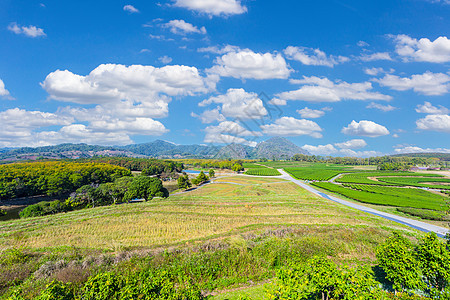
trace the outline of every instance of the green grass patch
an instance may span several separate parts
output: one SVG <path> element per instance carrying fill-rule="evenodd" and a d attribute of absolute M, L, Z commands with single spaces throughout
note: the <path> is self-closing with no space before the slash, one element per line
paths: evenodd
<path fill-rule="evenodd" d="M 426 191 L 414 189 L 400 188 L 387 187 L 364 185 L 360 185 L 352 184 L 347 187 L 327 182 L 314 182 L 313 185 L 326 190 L 337 193 L 349 198 L 360 202 L 379 205 L 418 208 L 442 211 L 447 209 L 446 197 L 431 193 Z"/>
<path fill-rule="evenodd" d="M 276 169 L 266 168 L 254 168 L 256 169 L 251 169 L 247 170 L 244 174 L 258 176 L 277 176 L 281 175 Z"/>

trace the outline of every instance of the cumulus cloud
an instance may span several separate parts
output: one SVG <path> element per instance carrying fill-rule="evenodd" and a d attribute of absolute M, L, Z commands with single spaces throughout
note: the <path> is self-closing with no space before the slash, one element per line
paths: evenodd
<path fill-rule="evenodd" d="M 388 52 L 377 52 L 379 53 L 375 53 L 369 54 L 365 53 L 360 56 L 359 59 L 365 62 L 375 61 L 380 60 L 393 60 Z"/>
<path fill-rule="evenodd" d="M 256 142 L 247 140 L 242 137 L 257 137 L 262 136 L 260 132 L 251 131 L 245 128 L 236 122 L 230 121 L 225 121 L 216 126 L 209 126 L 205 128 L 206 136 L 205 134 L 204 142 L 209 143 L 221 143 L 219 144 L 227 143 L 236 143 L 248 145 L 253 147 L 256 146 Z"/>
<path fill-rule="evenodd" d="M 260 126 L 264 134 L 272 136 L 293 136 L 308 135 L 315 138 L 321 138 L 322 136 L 321 132 L 322 128 L 316 123 L 310 120 L 302 119 L 298 119 L 291 117 L 283 117 L 278 119 L 272 124 L 264 125 Z"/>
<path fill-rule="evenodd" d="M 161 68 L 156 68 L 152 66 L 134 65 L 128 66 L 113 64 L 102 64 L 85 76 L 75 74 L 67 70 L 57 70 L 49 74 L 41 85 L 49 94 L 51 98 L 57 100 L 82 104 L 109 103 L 114 101 L 127 100 L 142 102 L 148 101 L 153 102 L 161 92 L 170 96 L 185 95 L 192 95 L 200 93 L 205 93 L 215 89 L 215 84 L 218 79 L 211 77 L 202 77 L 197 68 L 179 65 L 165 66 Z"/>
<path fill-rule="evenodd" d="M 289 82 L 296 84 L 304 84 L 301 88 L 297 90 L 282 93 L 275 95 L 282 100 L 295 100 L 315 102 L 338 102 L 344 100 L 392 100 L 391 96 L 386 95 L 376 92 L 371 92 L 372 88 L 373 88 L 371 82 L 355 83 L 348 83 L 344 81 L 339 81 L 333 82 L 326 78 L 321 78 L 313 76 L 309 77 L 304 76 L 302 80 L 292 80 Z"/>
<path fill-rule="evenodd" d="M 257 97 L 259 96 L 255 93 L 250 93 L 245 91 L 245 90 L 241 88 L 239 89 L 228 89 L 226 94 L 213 97 L 211 97 L 199 103 L 199 106 L 205 106 L 213 103 L 222 104 L 222 109 L 221 107 L 222 114 L 226 117 L 244 119 L 249 119 L 260 118 L 264 116 L 268 113 L 266 109 L 262 100 Z"/>
<path fill-rule="evenodd" d="M 434 114 L 449 114 L 450 112 L 450 110 L 447 108 L 443 106 L 439 105 L 439 107 L 437 107 L 433 106 L 430 102 L 425 101 L 423 105 L 417 105 L 416 109 L 415 109 L 417 113 Z"/>
<path fill-rule="evenodd" d="M 324 66 L 332 67 L 335 65 L 349 61 L 349 58 L 342 56 L 336 56 L 328 55 L 324 52 L 319 49 L 315 49 L 303 47 L 288 46 L 284 51 L 284 53 L 288 59 L 295 60 L 300 62 L 305 65 Z"/>
<path fill-rule="evenodd" d="M 198 48 L 197 51 L 201 53 L 208 53 L 219 54 L 223 54 L 231 52 L 236 52 L 240 51 L 240 48 L 237 46 L 229 45 L 225 45 L 221 47 L 217 46 L 214 46 Z"/>
<path fill-rule="evenodd" d="M 375 68 L 365 68 L 364 71 L 367 75 L 376 76 L 379 74 L 388 73 L 393 73 L 395 70 L 391 68 L 390 70 L 384 70 L 384 69 L 380 67 L 381 68 L 377 68 L 373 67 Z"/>
<path fill-rule="evenodd" d="M 358 149 L 367 146 L 367 143 L 362 139 L 353 139 L 343 142 L 339 143 L 335 143 L 334 145 L 342 149 Z"/>
<path fill-rule="evenodd" d="M 28 37 L 34 38 L 38 37 L 42 37 L 46 36 L 43 29 L 32 25 L 28 26 L 20 26 L 16 23 L 10 23 L 7 29 L 12 32 L 16 34 L 22 34 Z"/>
<path fill-rule="evenodd" d="M 203 123 L 212 123 L 218 121 L 218 122 L 222 122 L 226 120 L 225 116 L 221 114 L 220 110 L 220 106 L 216 108 L 211 110 L 207 110 L 202 113 L 199 115 L 196 114 L 192 112 L 190 116 L 195 117 L 199 119 Z"/>
<path fill-rule="evenodd" d="M 158 58 L 160 59 L 158 59 L 161 63 L 166 64 L 170 64 L 168 63 L 172 62 L 172 58 L 166 55 L 164 56 Z"/>
<path fill-rule="evenodd" d="M 298 111 L 296 112 L 300 114 L 302 118 L 310 119 L 322 117 L 325 113 L 323 110 L 318 110 L 310 109 L 307 107 L 304 108 L 300 110 L 296 110 Z"/>
<path fill-rule="evenodd" d="M 359 122 L 357 122 L 353 120 L 347 127 L 343 127 L 341 131 L 343 133 L 349 135 L 363 136 L 372 137 L 377 137 L 390 134 L 387 128 L 383 126 L 371 121 L 363 120 Z"/>
<path fill-rule="evenodd" d="M 311 145 L 305 145 L 300 148 L 302 148 L 310 152 L 311 154 L 316 155 L 327 155 L 325 156 L 334 155 L 340 155 L 354 157 L 369 157 L 381 155 L 381 153 L 376 151 L 356 151 L 349 149 L 346 148 L 340 149 L 335 148 L 332 144 L 328 144 L 326 145 L 319 145 L 315 146 Z"/>
<path fill-rule="evenodd" d="M 373 81 L 378 82 L 382 86 L 386 86 L 394 90 L 400 91 L 404 91 L 412 89 L 415 92 L 427 95 L 442 95 L 448 93 L 450 90 L 450 76 L 446 74 L 442 73 L 433 73 L 428 71 L 423 74 L 416 74 L 411 76 L 410 78 L 406 77 L 401 77 L 394 75 L 386 75 L 382 78 L 378 79 L 373 79 Z"/>
<path fill-rule="evenodd" d="M 394 151 L 399 154 L 419 153 L 450 153 L 450 149 L 446 148 L 423 148 L 415 146 L 399 146 L 394 149 Z"/>
<path fill-rule="evenodd" d="M 422 38 L 418 40 L 407 35 L 398 35 L 393 37 L 396 44 L 396 52 L 406 61 L 419 61 L 424 62 L 439 63 L 450 62 L 450 39 L 444 36 L 439 37 L 432 41 L 427 38 Z"/>
<path fill-rule="evenodd" d="M 139 13 L 139 10 L 132 5 L 125 5 L 123 8 L 123 10 L 128 12 L 131 13 Z"/>
<path fill-rule="evenodd" d="M 186 8 L 193 11 L 206 14 L 210 16 L 228 16 L 232 15 L 241 14 L 247 12 L 247 8 L 241 4 L 240 0 L 175 0 L 174 6 L 179 7 Z"/>
<path fill-rule="evenodd" d="M 10 94 L 10 93 L 5 87 L 4 83 L 0 78 L 0 97 L 5 98 L 3 99 L 8 99 L 12 100 L 13 99 Z"/>
<path fill-rule="evenodd" d="M 420 119 L 416 121 L 417 128 L 423 130 L 434 131 L 450 133 L 450 115 L 446 114 L 431 114 L 433 115 L 428 115 L 424 118 Z"/>
<path fill-rule="evenodd" d="M 167 28 L 169 28 L 172 33 L 182 35 L 191 34 L 193 33 L 206 34 L 206 28 L 204 27 L 199 28 L 191 24 L 186 22 L 183 20 L 172 20 L 167 23 L 163 24 L 162 23 L 162 27 Z"/>
<path fill-rule="evenodd" d="M 231 77 L 243 79 L 287 79 L 292 71 L 287 65 L 285 60 L 280 54 L 264 53 L 256 53 L 248 49 L 230 52 L 220 57 L 216 58 L 215 63 L 216 65 L 209 69 L 207 72 L 217 74 L 224 77 Z"/>
<path fill-rule="evenodd" d="M 378 109 L 384 112 L 388 112 L 397 109 L 396 107 L 389 105 L 384 105 L 377 103 L 373 102 L 366 106 L 366 108 Z"/>

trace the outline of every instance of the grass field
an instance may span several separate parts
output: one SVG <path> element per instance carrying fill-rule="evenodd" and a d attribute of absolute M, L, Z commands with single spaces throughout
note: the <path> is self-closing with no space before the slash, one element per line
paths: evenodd
<path fill-rule="evenodd" d="M 248 169 L 244 174 L 256 176 L 277 176 L 281 175 L 276 169 L 268 168 L 258 168 L 254 169 Z"/>
<path fill-rule="evenodd" d="M 47 248 L 66 246 L 85 247 L 111 250 L 134 247 L 154 247 L 189 242 L 216 237 L 223 235 L 238 234 L 249 227 L 262 227 L 276 224 L 319 225 L 343 224 L 350 225 L 374 225 L 379 223 L 375 218 L 331 203 L 315 196 L 290 183 L 279 183 L 280 179 L 260 178 L 224 177 L 225 180 L 243 185 L 223 184 L 210 184 L 190 193 L 172 196 L 166 200 L 161 199 L 143 203 L 127 204 L 83 210 L 43 217 L 0 222 L 0 248 L 18 247 Z"/>
<path fill-rule="evenodd" d="M 395 230 L 401 230 L 414 237 L 415 231 L 402 225 L 337 204 L 316 196 L 287 181 L 277 178 L 265 177 L 229 176 L 215 179 L 215 182 L 190 192 L 148 202 L 94 208 L 42 217 L 0 222 L 0 253 L 8 253 L 7 249 L 18 249 L 11 258 L 0 259 L 0 294 L 5 292 L 10 284 L 15 283 L 29 297 L 36 294 L 52 279 L 73 282 L 77 286 L 82 285 L 88 276 L 100 271 L 109 271 L 121 274 L 149 267 L 158 270 L 166 270 L 176 278 L 187 276 L 197 283 L 201 289 L 219 294 L 211 299 L 238 299 L 240 295 L 263 296 L 264 286 L 258 283 L 270 281 L 278 269 L 292 262 L 303 262 L 315 255 L 326 255 L 341 263 L 373 263 L 375 247 Z"/>
<path fill-rule="evenodd" d="M 416 189 L 399 188 L 376 186 L 357 184 L 349 184 L 345 186 L 342 186 L 326 182 L 314 182 L 313 185 L 326 190 L 337 193 L 354 200 L 365 203 L 380 205 L 402 207 L 419 208 L 440 211 L 444 211 L 448 209 L 447 202 L 447 197 Z"/>
<path fill-rule="evenodd" d="M 336 182 L 343 183 L 358 183 L 363 184 L 386 185 L 394 185 L 386 181 L 383 179 L 389 180 L 389 177 L 399 177 L 401 176 L 408 177 L 404 180 L 413 180 L 414 177 L 427 177 L 429 178 L 442 177 L 442 175 L 432 174 L 428 174 L 409 172 L 392 172 L 379 171 L 375 172 L 355 173 L 349 174 L 345 174 L 340 177 L 336 179 Z M 377 178 L 376 180 L 372 178 Z M 404 185 L 403 183 L 399 185 Z"/>
<path fill-rule="evenodd" d="M 439 178 L 431 177 L 433 178 L 427 177 L 421 178 L 413 177 L 415 178 L 395 177 L 382 177 L 378 178 L 378 180 L 387 184 L 393 185 L 404 186 L 412 186 L 430 188 L 437 189 L 450 190 L 450 178 Z"/>
<path fill-rule="evenodd" d="M 342 173 L 343 171 L 339 169 L 332 169 L 312 168 L 308 168 L 304 167 L 306 168 L 285 168 L 286 173 L 287 172 L 295 178 L 303 180 L 309 180 L 314 181 L 312 180 L 324 181 L 328 180 Z"/>

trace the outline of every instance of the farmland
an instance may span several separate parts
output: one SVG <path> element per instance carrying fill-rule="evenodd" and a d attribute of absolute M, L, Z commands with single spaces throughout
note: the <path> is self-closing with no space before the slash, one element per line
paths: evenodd
<path fill-rule="evenodd" d="M 248 175 L 261 176 L 277 176 L 281 175 L 276 169 L 266 168 L 261 168 L 249 169 L 244 173 Z"/>
<path fill-rule="evenodd" d="M 115 272 L 130 272 L 144 263 L 152 268 L 166 270 L 175 276 L 187 276 L 204 290 L 211 291 L 235 287 L 250 281 L 256 282 L 271 279 L 278 269 L 290 262 L 304 261 L 316 254 L 333 256 L 340 262 L 372 262 L 374 258 L 374 247 L 388 236 L 393 228 L 413 232 L 398 224 L 335 204 L 315 196 L 293 184 L 279 179 L 235 176 L 217 179 L 218 183 L 204 186 L 194 191 L 148 202 L 101 207 L 41 217 L 1 222 L 0 228 L 0 249 L 19 249 L 28 258 L 15 260 L 7 265 L 0 266 L 3 270 L 0 280 L 4 290 L 14 275 L 20 287 L 30 295 L 37 292 L 52 279 L 66 280 L 74 278 L 83 284 L 82 273 L 94 274 L 100 269 Z M 46 265 L 59 261 L 59 266 L 47 275 L 32 276 L 42 271 Z M 182 251 L 164 254 L 161 250 L 170 247 L 181 247 Z M 92 262 L 88 267 L 81 267 L 89 258 Z M 134 259 L 133 266 L 127 262 L 130 258 Z"/>

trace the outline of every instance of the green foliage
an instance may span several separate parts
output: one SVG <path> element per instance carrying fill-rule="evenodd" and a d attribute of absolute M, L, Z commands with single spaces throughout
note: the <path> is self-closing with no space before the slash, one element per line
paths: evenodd
<path fill-rule="evenodd" d="M 192 181 L 193 184 L 198 185 L 199 185 L 209 180 L 208 176 L 206 176 L 206 174 L 202 171 L 201 171 L 198 176 L 194 179 Z"/>
<path fill-rule="evenodd" d="M 450 284 L 450 251 L 444 242 L 438 239 L 435 233 L 430 233 L 421 238 L 417 250 L 417 258 L 423 273 L 426 282 L 432 296 L 437 296 L 443 292 Z"/>
<path fill-rule="evenodd" d="M 103 300 L 116 299 L 121 289 L 121 283 L 119 277 L 112 273 L 100 273 L 95 276 L 90 277 L 84 285 L 83 290 L 83 298 L 87 300 Z"/>
<path fill-rule="evenodd" d="M 386 274 L 386 278 L 393 283 L 394 290 L 399 291 L 405 291 L 425 288 L 421 277 L 420 265 L 414 254 L 412 245 L 406 238 L 395 232 L 392 236 L 387 239 L 384 243 L 380 244 L 376 251 L 376 256 L 381 266 Z"/>
<path fill-rule="evenodd" d="M 372 271 L 366 268 L 353 268 L 345 267 L 342 269 L 338 269 L 337 265 L 329 259 L 321 257 L 314 257 L 305 265 L 294 265 L 289 268 L 281 269 L 277 274 L 277 278 L 273 286 L 267 290 L 270 299 L 281 299 L 285 300 L 290 299 L 371 299 L 380 299 L 382 296 L 382 291 L 378 288 L 378 284 L 375 280 Z"/>
<path fill-rule="evenodd" d="M 268 168 L 257 168 L 255 169 L 251 169 L 247 170 L 244 174 L 258 176 L 277 176 L 281 175 L 276 169 Z"/>
<path fill-rule="evenodd" d="M 16 264 L 22 264 L 28 261 L 29 257 L 25 252 L 23 248 L 9 248 L 11 249 L 3 250 L 0 254 L 0 265 L 9 266 Z"/>
<path fill-rule="evenodd" d="M 5 216 L 7 214 L 6 210 L 0 208 L 0 216 Z"/>
<path fill-rule="evenodd" d="M 336 179 L 336 182 L 345 183 L 358 183 L 362 184 L 385 185 L 393 185 L 391 181 L 395 178 L 399 178 L 408 182 L 403 183 L 399 181 L 394 184 L 399 186 L 407 185 L 417 177 L 427 177 L 421 180 L 428 181 L 434 181 L 438 177 L 442 177 L 441 175 L 433 174 L 428 174 L 408 172 L 387 172 L 379 171 L 377 172 L 368 172 L 360 173 L 346 174 Z M 378 181 L 370 179 L 376 177 Z"/>
<path fill-rule="evenodd" d="M 53 214 L 57 213 L 70 211 L 71 208 L 65 201 L 55 200 L 53 201 L 44 201 L 34 204 L 30 205 L 26 207 L 21 211 L 20 210 L 19 216 L 22 218 L 35 217 Z"/>
<path fill-rule="evenodd" d="M 377 180 L 385 183 L 390 185 L 405 186 L 410 186 L 430 188 L 441 189 L 446 190 L 450 190 L 450 185 L 443 185 L 438 183 L 450 183 L 450 179 L 446 178 L 439 178 L 431 177 L 422 178 L 410 177 L 406 178 L 402 177 L 382 177 Z"/>
<path fill-rule="evenodd" d="M 181 176 L 177 179 L 178 188 L 185 190 L 186 189 L 190 189 L 188 188 L 192 187 L 192 184 L 190 180 L 188 174 Z"/>
<path fill-rule="evenodd" d="M 317 180 L 321 181 L 324 180 L 328 180 L 336 176 L 344 171 L 345 170 L 333 168 L 320 168 L 314 167 L 310 168 L 306 167 L 307 168 L 285 168 L 285 171 L 292 175 L 294 177 L 298 179 L 305 180 Z"/>
<path fill-rule="evenodd" d="M 112 181 L 117 178 L 131 175 L 130 171 L 124 168 L 107 164 L 95 163 L 79 163 L 63 161 L 50 161 L 48 162 L 18 163 L 12 164 L 0 165 L 0 199 L 4 199 L 45 194 L 50 195 L 54 195 L 66 193 L 73 191 L 82 186 L 88 184 L 99 184 Z"/>
<path fill-rule="evenodd" d="M 212 169 L 210 169 L 209 172 L 209 178 L 211 178 L 215 177 L 215 171 Z"/>
<path fill-rule="evenodd" d="M 410 167 L 410 165 L 402 163 L 394 163 L 386 162 L 377 166 L 377 169 L 382 171 L 391 170 L 397 171 L 398 170 L 408 170 Z"/>
<path fill-rule="evenodd" d="M 37 300 L 70 300 L 74 299 L 74 294 L 72 290 L 70 289 L 69 285 L 56 280 L 51 281 L 36 299 Z"/>
<path fill-rule="evenodd" d="M 159 197 L 168 198 L 169 194 L 166 188 L 162 184 L 161 180 L 157 178 L 153 177 L 149 177 L 141 175 L 134 178 L 129 185 L 128 190 L 125 194 L 124 199 L 129 200 L 138 198 L 142 198 L 147 201 L 153 199 L 153 197 Z"/>
<path fill-rule="evenodd" d="M 157 175 L 163 172 L 174 172 L 172 171 L 180 172 L 184 169 L 183 163 L 174 161 L 162 160 L 151 158 L 143 158 L 121 157 L 94 157 L 96 158 L 84 159 L 80 160 L 80 161 L 100 163 L 104 163 L 119 166 L 134 171 L 142 171 L 142 175 Z"/>
<path fill-rule="evenodd" d="M 237 163 L 235 163 L 232 168 L 232 171 L 237 172 L 243 171 L 244 169 L 244 168 L 241 164 Z"/>

